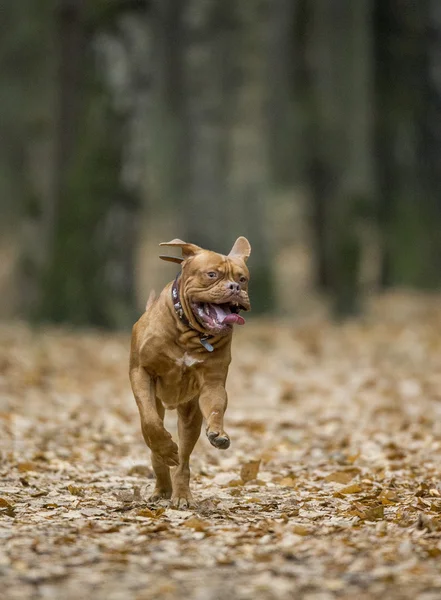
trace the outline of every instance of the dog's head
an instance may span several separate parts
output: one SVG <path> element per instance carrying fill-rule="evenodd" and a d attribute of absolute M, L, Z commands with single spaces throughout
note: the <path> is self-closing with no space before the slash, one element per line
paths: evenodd
<path fill-rule="evenodd" d="M 165 256 L 161 256 L 162 259 L 182 264 L 180 288 L 181 303 L 187 317 L 193 326 L 210 334 L 225 334 L 230 332 L 233 324 L 244 324 L 244 318 L 239 314 L 241 310 L 247 311 L 251 308 L 248 293 L 249 272 L 246 263 L 251 251 L 251 247 L 246 237 L 239 237 L 230 252 L 227 256 L 203 249 L 196 245 L 177 239 L 159 245 L 179 247 L 182 251 L 183 258 Z"/>

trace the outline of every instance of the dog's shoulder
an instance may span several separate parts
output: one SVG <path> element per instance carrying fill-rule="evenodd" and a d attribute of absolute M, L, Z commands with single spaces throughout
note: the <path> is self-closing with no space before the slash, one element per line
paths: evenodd
<path fill-rule="evenodd" d="M 148 310 L 154 303 L 157 297 L 155 290 L 152 290 L 150 293 L 146 304 L 145 311 L 149 311 Z"/>

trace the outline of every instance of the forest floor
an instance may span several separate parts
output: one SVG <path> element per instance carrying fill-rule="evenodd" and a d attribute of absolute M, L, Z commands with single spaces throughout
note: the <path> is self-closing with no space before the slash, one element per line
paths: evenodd
<path fill-rule="evenodd" d="M 142 438 L 127 375 L 129 336 L 51 329 L 37 332 L 24 325 L 0 326 L 0 595 L 7 600 L 47 599 L 141 600 L 186 598 L 198 600 L 251 599 L 399 599 L 440 600 L 441 589 L 441 300 L 396 294 L 375 302 L 364 318 L 339 325 L 321 318 L 292 322 L 250 322 L 236 332 L 228 386 L 230 397 L 225 426 L 233 441 L 229 451 L 216 451 L 202 434 L 192 458 L 193 491 L 198 503 L 196 510 L 173 510 L 165 503 L 152 506 L 146 499 L 153 486 L 148 452 Z M 175 435 L 174 412 L 166 420 Z"/>

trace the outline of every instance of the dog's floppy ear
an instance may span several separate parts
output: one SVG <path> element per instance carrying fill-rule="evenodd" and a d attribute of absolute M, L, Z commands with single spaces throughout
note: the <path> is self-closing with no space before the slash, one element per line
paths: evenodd
<path fill-rule="evenodd" d="M 228 256 L 232 258 L 240 258 L 246 262 L 249 257 L 251 253 L 251 246 L 248 240 L 245 237 L 241 236 L 236 240 Z"/>
<path fill-rule="evenodd" d="M 159 258 L 165 261 L 181 264 L 184 260 L 182 257 L 178 257 L 165 255 L 159 255 Z"/>
<path fill-rule="evenodd" d="M 161 255 L 160 258 L 174 262 L 180 263 L 184 260 L 202 251 L 202 250 L 199 246 L 189 243 L 187 243 L 179 239 L 175 239 L 169 242 L 160 243 L 159 246 L 167 246 L 180 247 L 182 251 L 183 257 L 182 259 L 177 257 L 172 257 Z"/>

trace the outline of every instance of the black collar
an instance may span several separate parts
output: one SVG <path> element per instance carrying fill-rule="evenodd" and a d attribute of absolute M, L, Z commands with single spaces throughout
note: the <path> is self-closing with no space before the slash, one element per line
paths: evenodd
<path fill-rule="evenodd" d="M 212 352 L 214 349 L 212 345 L 207 340 L 212 337 L 211 335 L 198 332 L 191 324 L 185 314 L 180 300 L 178 283 L 180 274 L 178 274 L 175 279 L 172 285 L 171 291 L 172 295 L 172 300 L 175 311 L 178 317 L 185 326 L 190 328 L 197 332 L 199 336 L 200 341 L 207 351 Z"/>

